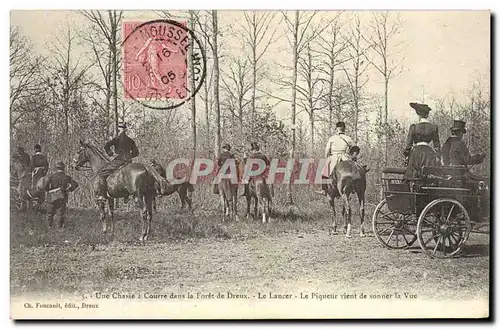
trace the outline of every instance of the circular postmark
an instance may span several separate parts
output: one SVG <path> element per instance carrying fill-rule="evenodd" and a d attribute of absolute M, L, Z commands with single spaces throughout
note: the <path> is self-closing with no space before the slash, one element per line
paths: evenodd
<path fill-rule="evenodd" d="M 123 32 L 124 38 L 123 45 L 123 82 L 125 99 L 133 100 L 148 108 L 162 110 L 172 109 L 180 106 L 192 99 L 200 89 L 206 77 L 206 56 L 202 45 L 194 32 L 187 28 L 184 23 L 166 19 L 159 19 L 145 22 L 138 22 L 134 21 L 124 22 Z"/>

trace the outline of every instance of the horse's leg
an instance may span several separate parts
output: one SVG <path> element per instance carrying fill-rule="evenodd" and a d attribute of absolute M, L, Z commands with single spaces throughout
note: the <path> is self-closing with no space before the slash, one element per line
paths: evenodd
<path fill-rule="evenodd" d="M 224 222 L 226 218 L 226 201 L 225 199 L 223 190 L 221 189 L 219 193 L 220 195 L 220 203 L 222 208 L 222 212 L 223 216 L 222 221 Z"/>
<path fill-rule="evenodd" d="M 153 209 L 152 205 L 153 205 L 154 196 L 150 195 L 145 195 L 144 197 L 145 201 L 146 215 L 147 216 L 146 221 L 147 221 L 146 226 L 146 234 L 144 238 L 144 240 L 146 240 L 150 239 L 151 235 L 151 230 L 153 213 Z"/>
<path fill-rule="evenodd" d="M 250 217 L 251 198 L 249 195 L 246 195 L 246 213 L 245 215 L 248 220 Z"/>
<path fill-rule="evenodd" d="M 110 198 L 108 200 L 108 204 L 110 215 L 109 219 L 110 223 L 110 232 L 113 233 L 115 228 L 114 217 L 114 199 Z"/>
<path fill-rule="evenodd" d="M 234 219 L 237 221 L 239 221 L 238 210 L 237 203 L 238 205 L 237 198 L 237 191 L 235 187 L 232 192 L 233 207 Z"/>
<path fill-rule="evenodd" d="M 98 201 L 98 205 L 100 210 L 100 218 L 102 225 L 102 232 L 105 233 L 107 232 L 107 224 L 105 207 L 105 203 L 102 201 Z"/>
<path fill-rule="evenodd" d="M 135 197 L 136 203 L 140 210 L 142 221 L 142 230 L 141 235 L 139 239 L 141 242 L 145 240 L 147 232 L 147 211 L 143 196 L 141 194 L 137 193 Z"/>
<path fill-rule="evenodd" d="M 364 218 L 365 214 L 364 203 L 365 205 L 364 195 L 363 191 L 357 191 L 358 200 L 359 204 L 360 222 L 360 237 L 365 237 L 366 235 L 364 229 Z"/>
<path fill-rule="evenodd" d="M 336 214 L 335 201 L 335 197 L 330 196 L 330 198 L 329 202 L 332 208 L 333 215 L 332 218 L 332 226 L 330 232 L 332 234 L 336 234 L 337 232 L 337 221 Z"/>
<path fill-rule="evenodd" d="M 156 197 L 153 197 L 152 205 L 153 207 L 154 212 L 156 213 L 158 212 L 157 209 L 157 202 Z"/>
<path fill-rule="evenodd" d="M 342 196 L 344 212 L 345 216 L 344 215 L 345 226 L 347 223 L 346 236 L 346 237 L 351 238 L 351 209 L 349 201 L 349 197 L 348 193 L 343 193 Z"/>

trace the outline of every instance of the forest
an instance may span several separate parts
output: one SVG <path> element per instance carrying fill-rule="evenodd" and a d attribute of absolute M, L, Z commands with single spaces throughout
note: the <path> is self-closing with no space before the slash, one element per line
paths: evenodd
<path fill-rule="evenodd" d="M 207 61 L 206 80 L 194 99 L 178 108 L 164 111 L 149 109 L 124 98 L 122 61 L 123 23 L 130 20 L 146 20 L 132 11 L 73 11 L 74 20 L 61 25 L 41 52 L 21 26 L 10 25 L 10 108 L 11 154 L 19 144 L 31 154 L 35 143 L 41 144 L 52 168 L 60 159 L 70 164 L 78 151 L 80 138 L 102 148 L 106 141 L 116 136 L 118 122 L 127 122 L 140 151 L 138 162 L 155 159 L 165 167 L 174 158 L 217 157 L 223 143 L 230 143 L 235 153 L 247 152 L 251 142 L 258 142 L 267 157 L 284 159 L 305 157 L 322 159 L 326 141 L 334 133 L 337 120 L 347 122 L 347 132 L 361 148 L 360 162 L 369 166 L 367 201 L 375 204 L 379 197 L 381 169 L 387 166 L 404 166 L 403 150 L 410 122 L 395 114 L 411 110 L 391 108 L 391 88 L 399 74 L 408 68 L 405 59 L 406 44 L 400 37 L 405 27 L 395 12 L 249 11 L 230 13 L 238 19 L 224 20 L 225 11 L 193 11 L 177 12 L 163 11 L 148 13 L 148 19 L 170 19 L 184 22 L 199 38 L 205 50 Z M 432 90 L 408 100 L 431 104 L 430 120 L 439 126 L 441 143 L 448 137 L 453 118 L 465 119 L 469 128 L 465 140 L 472 153 L 490 153 L 490 103 L 489 78 L 471 75 L 468 87 L 453 94 L 433 94 Z M 69 169 L 69 173 L 82 185 L 70 199 L 75 207 L 89 207 L 92 203 L 90 184 L 91 173 Z M 312 186 L 291 186 L 278 188 L 277 202 L 293 203 Z M 482 164 L 472 170 L 490 176 L 489 155 Z M 210 188 L 199 187 L 198 191 L 210 192 Z M 203 197 L 195 196 L 195 202 L 203 202 Z M 380 88 L 370 88 L 375 80 Z"/>

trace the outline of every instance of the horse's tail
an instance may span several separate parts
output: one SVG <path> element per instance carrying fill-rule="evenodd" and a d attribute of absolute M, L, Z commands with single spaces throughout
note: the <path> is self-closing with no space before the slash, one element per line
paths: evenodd
<path fill-rule="evenodd" d="M 161 193 L 163 195 L 168 188 L 168 184 L 167 180 L 160 175 L 153 167 L 148 164 L 143 164 L 147 172 L 152 175 L 158 184 L 159 184 Z"/>

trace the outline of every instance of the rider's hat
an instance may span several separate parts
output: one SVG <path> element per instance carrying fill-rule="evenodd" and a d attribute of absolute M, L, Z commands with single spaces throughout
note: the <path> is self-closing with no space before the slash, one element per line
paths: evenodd
<path fill-rule="evenodd" d="M 453 125 L 451 128 L 452 131 L 461 131 L 465 133 L 466 131 L 465 127 L 466 123 L 465 121 L 461 120 L 454 120 Z"/>
<path fill-rule="evenodd" d="M 65 168 L 65 164 L 61 161 L 59 161 L 58 163 L 57 161 L 56 168 L 59 169 L 63 169 Z"/>
<path fill-rule="evenodd" d="M 41 150 L 41 145 L 40 144 L 36 144 L 34 147 L 34 150 Z"/>
<path fill-rule="evenodd" d="M 344 130 L 346 126 L 344 122 L 340 121 L 336 123 L 336 127 L 339 128 L 344 128 Z"/>
<path fill-rule="evenodd" d="M 225 143 L 222 147 L 222 148 L 227 150 L 230 151 L 231 149 L 231 147 L 229 143 Z"/>
<path fill-rule="evenodd" d="M 426 104 L 417 103 L 411 102 L 413 103 L 409 103 L 410 107 L 411 107 L 415 110 L 418 115 L 423 115 L 427 116 L 428 114 L 432 109 Z"/>
<path fill-rule="evenodd" d="M 18 152 L 24 152 L 25 149 L 23 149 L 25 148 L 19 145 L 17 148 Z"/>
<path fill-rule="evenodd" d="M 260 149 L 259 145 L 255 142 L 252 142 L 251 145 L 251 149 L 252 151 L 256 150 L 254 151 L 259 151 Z"/>
<path fill-rule="evenodd" d="M 124 122 L 118 124 L 118 128 L 126 129 L 128 128 L 126 123 Z"/>

